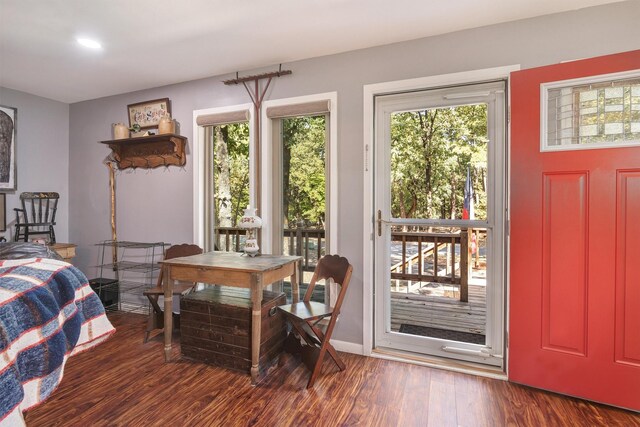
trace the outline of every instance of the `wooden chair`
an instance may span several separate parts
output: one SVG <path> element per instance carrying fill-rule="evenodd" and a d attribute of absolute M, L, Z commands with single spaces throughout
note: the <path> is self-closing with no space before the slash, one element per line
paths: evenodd
<path fill-rule="evenodd" d="M 151 331 L 164 328 L 164 314 L 158 302 L 160 296 L 164 296 L 163 283 L 163 271 L 161 270 L 158 279 L 156 287 L 145 290 L 143 293 L 149 300 L 151 306 L 150 309 L 147 329 L 145 333 L 144 344 L 148 341 Z M 164 258 L 165 260 L 193 255 L 202 254 L 203 250 L 199 246 L 191 244 L 172 245 L 166 250 Z M 174 284 L 173 295 L 183 295 L 190 292 L 196 284 L 180 282 Z M 173 324 L 175 328 L 179 328 L 179 314 L 173 313 L 174 319 Z"/>
<path fill-rule="evenodd" d="M 20 198 L 22 208 L 14 208 L 16 215 L 16 219 L 14 241 L 18 241 L 22 240 L 28 242 L 30 237 L 36 235 L 48 235 L 50 244 L 56 244 L 54 228 L 59 194 L 55 192 L 22 192 Z"/>
<path fill-rule="evenodd" d="M 290 322 L 295 332 L 303 339 L 306 344 L 301 351 L 312 354 L 304 361 L 312 372 L 306 388 L 311 388 L 321 370 L 324 357 L 328 353 L 341 371 L 346 367 L 331 344 L 330 339 L 338 317 L 340 313 L 341 306 L 345 296 L 353 269 L 346 258 L 335 255 L 328 255 L 319 260 L 309 286 L 305 294 L 303 301 L 278 307 Z M 332 308 L 329 303 L 319 303 L 310 300 L 317 280 L 331 279 L 341 287 L 334 306 Z M 324 333 L 320 324 L 321 320 L 329 318 Z"/>

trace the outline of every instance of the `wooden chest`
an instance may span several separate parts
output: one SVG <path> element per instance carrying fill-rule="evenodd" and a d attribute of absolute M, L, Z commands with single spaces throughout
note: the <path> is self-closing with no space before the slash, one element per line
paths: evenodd
<path fill-rule="evenodd" d="M 181 300 L 180 326 L 182 355 L 188 358 L 244 372 L 250 372 L 251 364 L 251 306 L 250 291 L 246 289 L 220 286 L 215 286 L 186 295 Z M 286 337 L 286 323 L 283 315 L 275 307 L 286 303 L 285 293 L 263 291 L 260 354 L 260 375 L 264 374 L 278 359 L 283 347 L 283 343 Z"/>

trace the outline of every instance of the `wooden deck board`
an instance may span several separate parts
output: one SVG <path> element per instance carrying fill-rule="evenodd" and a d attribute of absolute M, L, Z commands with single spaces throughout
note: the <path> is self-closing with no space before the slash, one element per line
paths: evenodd
<path fill-rule="evenodd" d="M 480 334 L 484 334 L 486 327 L 486 294 L 484 286 L 474 285 L 469 285 L 469 303 L 464 303 L 454 298 L 435 296 L 417 296 L 392 293 L 391 304 L 391 330 L 398 331 L 402 323 L 406 324 L 450 330 Z"/>

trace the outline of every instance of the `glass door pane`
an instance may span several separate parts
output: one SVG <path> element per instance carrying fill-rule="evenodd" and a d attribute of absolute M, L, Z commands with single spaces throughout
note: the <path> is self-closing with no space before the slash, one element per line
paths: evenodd
<path fill-rule="evenodd" d="M 391 217 L 399 219 L 464 220 L 487 219 L 487 201 L 486 186 L 488 146 L 487 115 L 487 103 L 473 104 L 395 112 L 390 115 L 391 170 L 390 177 L 391 201 Z M 478 238 L 486 235 L 486 229 L 451 226 L 439 226 L 434 222 L 432 226 L 409 225 L 394 225 L 391 230 L 390 262 L 391 266 L 391 330 L 406 334 L 485 344 L 485 304 L 486 251 L 479 252 Z M 470 262 L 475 255 L 478 259 L 477 263 Z"/>

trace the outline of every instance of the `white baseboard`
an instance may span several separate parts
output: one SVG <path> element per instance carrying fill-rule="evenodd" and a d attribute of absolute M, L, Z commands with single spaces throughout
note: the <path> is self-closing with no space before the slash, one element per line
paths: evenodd
<path fill-rule="evenodd" d="M 364 353 L 362 344 L 358 344 L 344 341 L 334 340 L 332 338 L 331 343 L 337 351 L 340 351 L 354 354 L 363 355 Z"/>

